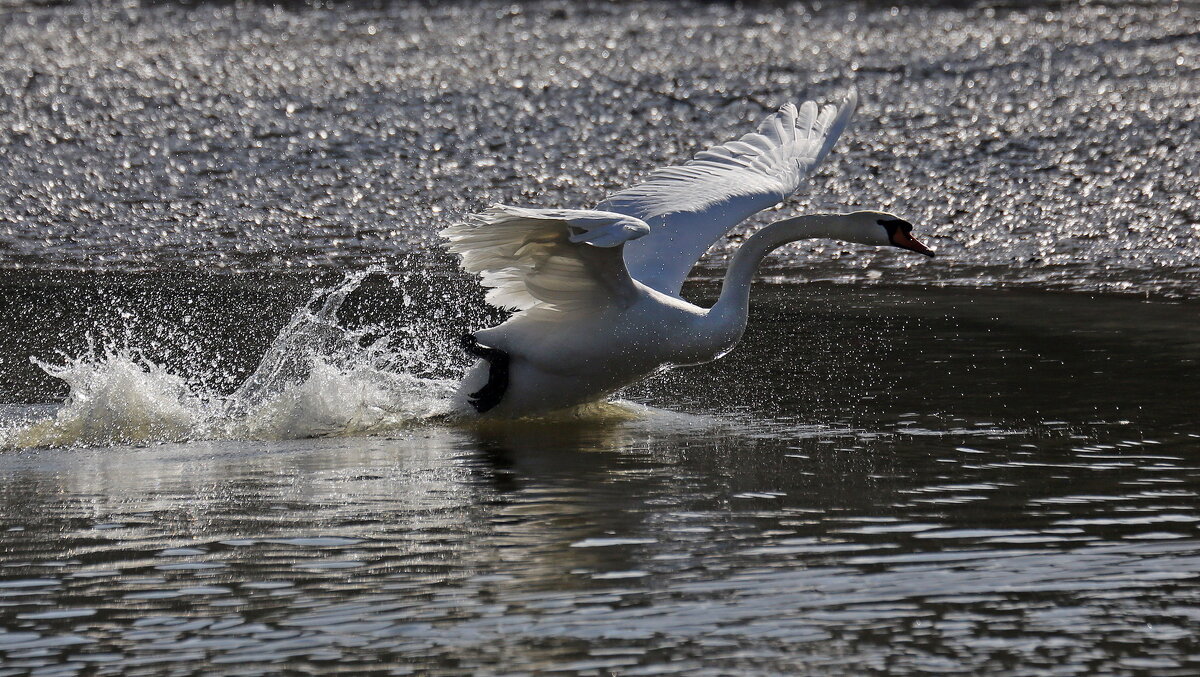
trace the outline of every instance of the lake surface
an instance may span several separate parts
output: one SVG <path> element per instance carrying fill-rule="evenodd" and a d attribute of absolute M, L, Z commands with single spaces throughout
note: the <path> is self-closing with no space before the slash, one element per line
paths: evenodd
<path fill-rule="evenodd" d="M 816 209 L 880 208 L 907 217 L 946 256 L 934 264 L 831 245 L 804 246 L 776 256 L 780 269 L 801 266 L 809 277 L 857 282 L 872 268 L 914 283 L 979 284 L 1196 296 L 1200 286 L 1200 72 L 1199 11 L 1194 3 L 1007 3 L 999 8 L 918 3 L 745 4 L 642 3 L 637 4 L 481 2 L 368 8 L 351 2 L 335 11 L 204 2 L 186 7 L 103 4 L 0 10 L 0 266 L 46 269 L 159 270 L 165 268 L 250 271 L 402 267 L 400 254 L 411 253 L 427 264 L 445 222 L 495 202 L 561 207 L 591 206 L 659 166 L 681 162 L 705 147 L 739 136 L 775 107 L 799 99 L 840 100 L 848 87 L 857 86 L 861 104 L 853 125 L 805 192 L 750 226 Z M 721 267 L 737 240 L 718 246 L 711 264 Z"/>
<path fill-rule="evenodd" d="M 1197 670 L 1196 611 L 1200 590 L 1199 342 L 1196 303 L 1039 292 L 769 285 L 755 292 L 752 324 L 740 348 L 718 363 L 664 374 L 626 394 L 633 403 L 573 419 L 473 426 L 437 418 L 440 379 L 394 380 L 341 341 L 277 340 L 272 348 L 245 338 L 274 331 L 238 324 L 240 353 L 254 356 L 282 345 L 305 353 L 306 376 L 277 382 L 270 398 L 214 409 L 224 390 L 187 377 L 209 350 L 181 358 L 165 338 L 159 348 L 178 357 L 151 371 L 131 370 L 119 354 L 76 365 L 72 401 L 42 428 L 10 424 L 8 444 L 55 443 L 68 447 L 0 453 L 0 600 L 6 631 L 0 643 L 13 674 L 52 664 L 70 672 L 270 674 L 282 669 L 439 673 L 558 670 L 577 673 L 1048 674 L 1191 674 Z M 109 291 L 131 305 L 151 289 L 170 298 L 189 297 L 196 316 L 307 292 L 296 279 L 214 280 L 109 281 Z M 380 276 L 346 284 L 342 324 L 362 326 L 403 293 Z M 43 309 L 104 286 L 92 279 L 74 287 L 37 288 Z M 47 407 L 8 406 L 9 419 L 48 416 Z M 94 446 L 108 439 L 141 439 L 141 444 L 81 448 L 72 435 Z M 314 327 L 283 316 L 283 336 Z M 216 437 L 213 441 L 153 444 L 153 440 Z M 170 373 L 189 384 L 172 390 Z"/>
<path fill-rule="evenodd" d="M 0 674 L 434 674 L 1197 675 L 1200 666 L 1200 148 L 1198 8 L 1189 3 L 983 6 L 592 4 L 553 2 L 321 8 L 222 4 L 119 6 L 7 4 L 0 10 Z M 748 226 L 812 209 L 884 208 L 910 218 L 939 259 L 832 244 L 796 246 L 775 253 L 752 297 L 751 323 L 739 348 L 717 363 L 659 374 L 608 404 L 541 422 L 472 425 L 453 416 L 448 398 L 466 363 L 456 337 L 502 318 L 437 244 L 436 230 L 490 202 L 579 207 L 707 145 L 740 134 L 775 105 L 803 96 L 834 99 L 854 83 L 863 102 L 854 126 L 805 193 Z M 704 304 L 740 235 L 717 245 L 685 294 Z"/>

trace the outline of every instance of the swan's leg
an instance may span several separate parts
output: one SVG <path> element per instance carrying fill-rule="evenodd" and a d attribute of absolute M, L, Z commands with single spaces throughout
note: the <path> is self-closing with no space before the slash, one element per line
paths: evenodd
<path fill-rule="evenodd" d="M 480 414 L 485 413 L 499 404 L 508 387 L 510 359 L 508 353 L 503 350 L 482 346 L 472 334 L 466 334 L 461 338 L 463 348 L 468 354 L 489 361 L 489 375 L 488 382 L 478 391 L 468 396 L 468 401 Z"/>

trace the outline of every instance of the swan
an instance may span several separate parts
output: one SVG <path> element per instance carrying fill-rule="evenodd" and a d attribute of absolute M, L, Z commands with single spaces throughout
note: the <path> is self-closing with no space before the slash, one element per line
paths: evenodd
<path fill-rule="evenodd" d="M 759 263 L 774 249 L 797 240 L 826 238 L 876 246 L 893 246 L 933 257 L 934 253 L 912 237 L 912 224 L 894 215 L 877 211 L 807 215 L 776 221 L 748 238 L 731 259 L 717 302 L 709 309 L 682 300 L 679 292 L 689 271 L 717 239 L 744 219 L 789 197 L 824 159 L 849 122 L 858 99 L 852 90 L 840 105 L 787 104 L 763 120 L 756 132 L 701 152 L 686 164 L 655 170 L 645 182 L 613 194 L 591 210 L 537 209 L 495 205 L 439 232 L 466 272 L 480 274 L 490 305 L 516 311 L 506 322 L 463 336 L 463 349 L 478 359 L 459 385 L 458 398 L 465 411 L 493 417 L 518 417 L 543 414 L 596 401 L 664 367 L 699 364 L 720 358 L 734 347 L 746 329 L 750 286 Z"/>

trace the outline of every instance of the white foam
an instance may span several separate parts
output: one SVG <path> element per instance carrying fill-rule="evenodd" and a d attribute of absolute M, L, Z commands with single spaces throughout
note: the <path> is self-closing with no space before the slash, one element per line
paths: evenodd
<path fill-rule="evenodd" d="M 122 350 L 95 358 L 78 358 L 61 365 L 38 364 L 49 374 L 66 382 L 71 389 L 67 400 L 54 415 L 0 433 L 0 447 L 74 446 L 87 446 L 148 441 L 185 439 L 200 427 L 205 419 L 206 402 L 190 390 L 183 379 L 152 363 L 139 360 Z"/>
<path fill-rule="evenodd" d="M 189 381 L 127 347 L 92 350 L 85 356 L 66 359 L 62 364 L 37 363 L 44 371 L 69 385 L 68 398 L 53 414 L 0 428 L 0 448 L 131 444 L 206 439 L 290 439 L 325 436 L 378 434 L 453 413 L 455 380 L 418 377 L 406 370 L 417 359 L 428 359 L 428 351 L 417 350 L 408 355 L 393 348 L 385 338 L 360 346 L 365 330 L 347 330 L 338 324 L 336 314 L 347 297 L 360 285 L 370 271 L 351 275 L 333 288 L 317 292 L 307 305 L 297 310 L 269 347 L 255 372 L 232 394 L 224 395 Z"/>

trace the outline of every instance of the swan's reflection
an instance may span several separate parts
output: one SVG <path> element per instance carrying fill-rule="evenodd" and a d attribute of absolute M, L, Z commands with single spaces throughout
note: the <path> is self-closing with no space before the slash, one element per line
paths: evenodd
<path fill-rule="evenodd" d="M 447 578 L 479 569 L 508 568 L 516 556 L 524 570 L 556 575 L 573 568 L 601 566 L 596 553 L 570 547 L 574 541 L 625 533 L 640 537 L 648 498 L 672 494 L 670 466 L 682 438 L 702 435 L 694 419 L 662 413 L 656 421 L 614 416 L 581 420 L 468 428 L 430 426 L 393 439 L 364 438 L 262 443 L 222 442 L 88 450 L 50 450 L 7 458 L 0 502 L 8 519 L 24 529 L 13 554 L 48 558 L 65 547 L 105 562 L 93 568 L 138 570 L 152 563 L 146 554 L 181 547 L 199 549 L 196 559 L 251 567 L 250 578 L 262 576 L 261 566 L 276 575 L 322 558 L 349 557 L 365 566 L 404 569 L 406 562 L 441 561 Z M 329 537 L 354 539 L 344 545 L 307 547 L 302 540 Z M 692 427 L 668 428 L 683 419 Z M 488 544 L 521 547 L 498 550 Z"/>

